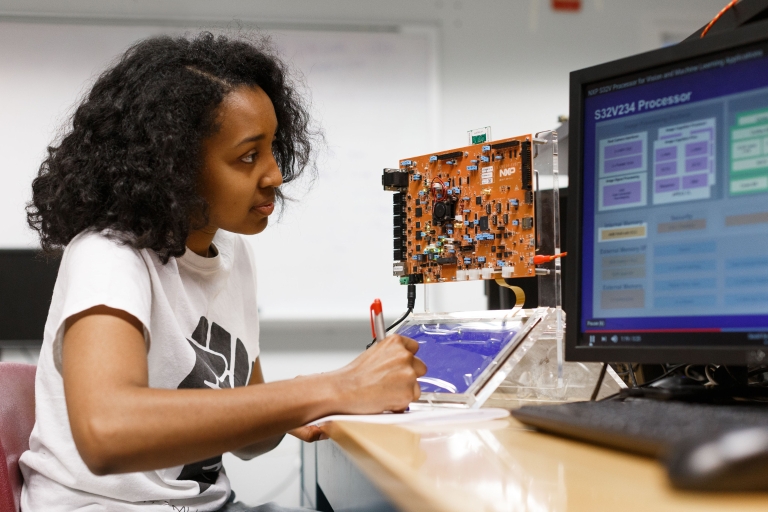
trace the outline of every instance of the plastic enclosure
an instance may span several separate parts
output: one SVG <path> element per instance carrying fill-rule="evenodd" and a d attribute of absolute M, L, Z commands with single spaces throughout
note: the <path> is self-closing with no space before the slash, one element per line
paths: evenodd
<path fill-rule="evenodd" d="M 429 311 L 429 284 L 424 285 L 425 313 L 412 315 L 398 328 L 397 333 L 416 339 L 420 345 L 418 356 L 427 364 L 428 372 L 420 381 L 422 392 L 420 399 L 412 404 L 411 408 L 449 407 L 478 408 L 484 405 L 509 408 L 537 402 L 559 402 L 589 400 L 601 368 L 599 363 L 565 363 L 563 341 L 565 314 L 562 310 L 561 269 L 560 258 L 551 262 L 538 267 L 539 307 L 535 309 L 519 309 L 469 312 L 433 313 Z M 534 158 L 537 253 L 547 255 L 560 253 L 558 149 L 556 131 L 536 133 L 533 143 Z M 624 384 L 609 367 L 598 397 L 617 392 Z"/>
<path fill-rule="evenodd" d="M 560 234 L 558 144 L 556 131 L 538 132 L 534 138 L 535 201 L 537 224 L 537 238 L 536 245 L 538 254 L 552 255 L 561 253 Z M 564 341 L 565 321 L 562 309 L 561 260 L 557 258 L 551 262 L 537 266 L 538 279 L 539 307 L 553 308 L 555 313 L 555 339 L 557 370 L 557 386 L 561 389 L 564 385 L 563 377 L 564 367 Z"/>
<path fill-rule="evenodd" d="M 420 379 L 422 394 L 417 403 L 429 406 L 440 405 L 451 405 L 463 407 L 480 407 L 510 371 L 504 372 L 506 362 L 520 344 L 543 319 L 543 311 L 533 310 L 482 311 L 433 314 L 427 313 L 411 316 L 397 333 L 414 338 L 420 344 L 418 356 L 427 364 L 427 374 Z"/>

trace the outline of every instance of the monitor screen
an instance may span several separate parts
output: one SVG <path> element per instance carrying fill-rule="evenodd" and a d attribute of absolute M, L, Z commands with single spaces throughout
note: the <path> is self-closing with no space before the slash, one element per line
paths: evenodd
<path fill-rule="evenodd" d="M 637 353 L 666 347 L 701 348 L 759 347 L 768 345 L 768 43 L 753 44 L 671 62 L 662 49 L 658 54 L 668 62 L 651 68 L 644 59 L 644 69 L 582 84 L 580 95 L 580 232 L 578 318 L 568 318 L 578 324 L 576 347 L 629 348 Z M 650 361 L 648 356 L 622 360 Z M 675 357 L 685 363 L 685 350 Z"/>

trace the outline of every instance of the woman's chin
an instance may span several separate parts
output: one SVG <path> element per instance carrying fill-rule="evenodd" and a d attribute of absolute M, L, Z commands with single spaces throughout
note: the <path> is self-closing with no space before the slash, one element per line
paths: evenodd
<path fill-rule="evenodd" d="M 247 233 L 245 232 L 241 234 L 253 235 L 254 234 L 258 234 L 264 231 L 268 225 L 268 218 L 265 217 L 257 222 L 250 225 Z"/>

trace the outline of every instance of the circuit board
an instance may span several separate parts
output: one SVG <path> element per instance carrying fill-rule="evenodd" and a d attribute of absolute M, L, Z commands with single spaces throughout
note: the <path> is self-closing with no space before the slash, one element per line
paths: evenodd
<path fill-rule="evenodd" d="M 396 169 L 384 169 L 382 184 L 385 190 L 393 191 L 394 255 L 393 274 L 399 277 L 402 284 L 434 283 L 482 279 L 533 277 L 535 273 L 535 216 L 534 211 L 532 135 L 528 134 L 489 143 L 477 144 L 451 150 L 404 159 Z"/>

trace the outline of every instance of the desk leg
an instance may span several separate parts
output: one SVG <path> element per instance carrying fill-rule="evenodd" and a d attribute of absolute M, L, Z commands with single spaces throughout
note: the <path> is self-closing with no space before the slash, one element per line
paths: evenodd
<path fill-rule="evenodd" d="M 317 465 L 316 461 L 317 447 L 318 443 L 306 443 L 302 442 L 300 445 L 301 469 L 300 474 L 300 505 L 305 508 L 318 509 L 317 498 Z"/>
<path fill-rule="evenodd" d="M 397 510 L 391 503 L 367 478 L 347 456 L 339 446 L 331 440 L 316 442 L 315 465 L 317 487 L 315 504 L 318 510 L 336 512 L 396 512 Z"/>

